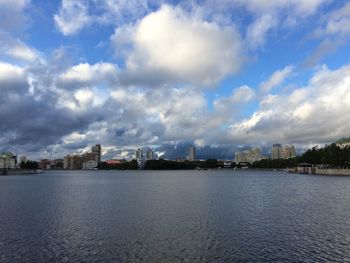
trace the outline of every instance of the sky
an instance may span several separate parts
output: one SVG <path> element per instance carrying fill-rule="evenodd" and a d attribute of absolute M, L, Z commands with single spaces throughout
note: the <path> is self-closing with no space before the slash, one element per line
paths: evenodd
<path fill-rule="evenodd" d="M 0 151 L 9 151 L 32 158 L 57 158 L 69 154 L 85 152 L 92 145 L 99 143 L 103 148 L 103 158 L 131 158 L 135 149 L 148 146 L 168 158 L 185 157 L 188 144 L 196 145 L 199 158 L 220 158 L 233 159 L 235 151 L 255 146 L 261 147 L 267 155 L 273 143 L 294 144 L 299 152 L 315 145 L 323 145 L 350 135 L 350 2 L 345 0 L 208 0 L 176 1 L 154 0 L 64 0 L 60 1 L 18 0 L 0 0 Z"/>

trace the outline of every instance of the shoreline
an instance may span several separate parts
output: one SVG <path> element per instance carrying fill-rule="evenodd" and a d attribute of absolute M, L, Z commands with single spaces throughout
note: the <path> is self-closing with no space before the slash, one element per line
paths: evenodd
<path fill-rule="evenodd" d="M 39 169 L 26 170 L 16 169 L 12 170 L 8 170 L 2 169 L 4 170 L 0 170 L 0 176 L 6 176 L 23 175 L 33 175 L 43 173 L 43 170 Z"/>

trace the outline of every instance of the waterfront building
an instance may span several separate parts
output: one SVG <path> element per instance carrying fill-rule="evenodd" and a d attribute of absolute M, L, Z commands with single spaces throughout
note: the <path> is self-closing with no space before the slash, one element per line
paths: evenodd
<path fill-rule="evenodd" d="M 106 163 L 109 165 L 114 165 L 121 164 L 127 161 L 123 159 L 109 159 L 111 160 L 107 160 Z"/>
<path fill-rule="evenodd" d="M 90 161 L 83 162 L 82 169 L 85 170 L 90 170 L 97 169 L 98 165 L 98 163 L 94 160 L 88 160 Z"/>
<path fill-rule="evenodd" d="M 196 159 L 196 155 L 195 146 L 190 146 L 188 149 L 188 153 L 187 160 L 192 161 L 194 161 Z"/>
<path fill-rule="evenodd" d="M 287 159 L 296 157 L 296 151 L 294 145 L 286 145 L 282 147 L 282 145 L 280 144 L 273 144 L 271 154 L 271 159 Z"/>
<path fill-rule="evenodd" d="M 282 145 L 280 144 L 273 144 L 271 154 L 271 158 L 274 159 L 281 159 L 282 157 Z"/>
<path fill-rule="evenodd" d="M 146 153 L 146 159 L 149 160 L 153 160 L 154 158 L 154 154 L 152 150 L 150 148 Z"/>
<path fill-rule="evenodd" d="M 64 160 L 62 159 L 55 159 L 50 161 L 51 165 L 51 169 L 62 169 L 63 167 Z"/>
<path fill-rule="evenodd" d="M 100 144 L 96 144 L 96 145 L 91 147 L 91 151 L 95 156 L 95 161 L 98 163 L 102 162 L 101 161 L 101 155 L 102 149 Z"/>
<path fill-rule="evenodd" d="M 41 162 L 40 160 L 39 165 L 40 169 L 46 170 L 51 169 L 51 161 L 48 159 L 41 159 Z"/>
<path fill-rule="evenodd" d="M 85 153 L 81 155 L 68 155 L 64 157 L 63 164 L 63 168 L 65 169 L 74 170 L 79 169 L 83 169 L 84 165 L 85 162 L 88 167 L 92 165 L 97 164 L 93 168 L 97 167 L 101 160 L 101 146 L 102 145 L 98 144 L 96 145 L 91 147 L 91 151 Z"/>
<path fill-rule="evenodd" d="M 0 153 L 0 169 L 14 169 L 16 168 L 17 160 L 17 156 L 10 152 L 3 152 L 5 153 Z"/>
<path fill-rule="evenodd" d="M 296 153 L 295 148 L 293 145 L 287 145 L 282 148 L 282 154 L 281 158 L 283 159 L 287 159 L 296 157 Z"/>
<path fill-rule="evenodd" d="M 83 161 L 83 159 L 81 155 L 68 155 L 64 157 L 64 169 L 73 170 L 78 170 L 82 169 Z"/>
<path fill-rule="evenodd" d="M 143 152 L 141 148 L 140 148 L 136 150 L 135 155 L 136 160 L 140 160 L 143 159 Z"/>
<path fill-rule="evenodd" d="M 256 147 L 255 147 L 248 150 L 237 152 L 235 154 L 235 163 L 239 164 L 240 163 L 249 163 L 251 164 L 262 159 L 261 149 Z"/>

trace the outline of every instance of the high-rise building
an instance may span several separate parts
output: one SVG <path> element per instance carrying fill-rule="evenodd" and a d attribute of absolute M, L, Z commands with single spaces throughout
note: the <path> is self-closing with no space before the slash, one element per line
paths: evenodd
<path fill-rule="evenodd" d="M 194 161 L 196 157 L 196 155 L 195 146 L 190 146 L 188 149 L 188 153 L 187 160 L 192 161 Z"/>
<path fill-rule="evenodd" d="M 273 144 L 271 154 L 271 158 L 274 159 L 281 159 L 282 157 L 282 148 L 281 144 Z"/>
<path fill-rule="evenodd" d="M 274 159 L 285 159 L 292 158 L 296 157 L 296 153 L 295 148 L 293 145 L 287 145 L 282 147 L 282 145 L 280 144 L 273 144 L 271 155 L 271 158 Z"/>
<path fill-rule="evenodd" d="M 154 154 L 152 150 L 150 149 L 149 149 L 146 154 L 147 161 L 148 160 L 153 160 L 154 158 Z"/>
<path fill-rule="evenodd" d="M 235 163 L 251 163 L 251 164 L 262 159 L 261 150 L 261 149 L 256 147 L 245 151 L 235 153 Z"/>
<path fill-rule="evenodd" d="M 98 163 L 102 162 L 101 161 L 101 145 L 99 144 L 96 145 L 91 147 L 91 151 L 94 155 L 95 153 L 95 161 Z"/>
<path fill-rule="evenodd" d="M 142 148 L 141 150 L 140 148 L 136 150 L 135 154 L 135 158 L 138 160 L 144 159 L 143 158 L 143 153 Z"/>
<path fill-rule="evenodd" d="M 287 159 L 296 157 L 296 153 L 295 149 L 293 145 L 287 145 L 282 148 L 282 159 Z"/>

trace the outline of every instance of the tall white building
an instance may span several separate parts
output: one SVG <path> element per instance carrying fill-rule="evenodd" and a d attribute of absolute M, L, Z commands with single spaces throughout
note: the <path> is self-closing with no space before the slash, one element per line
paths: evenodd
<path fill-rule="evenodd" d="M 196 155 L 195 146 L 190 146 L 188 149 L 188 153 L 187 160 L 192 161 L 194 161 L 196 157 Z"/>
<path fill-rule="evenodd" d="M 280 144 L 273 144 L 271 154 L 271 158 L 274 159 L 281 159 L 282 157 L 282 145 Z"/>

